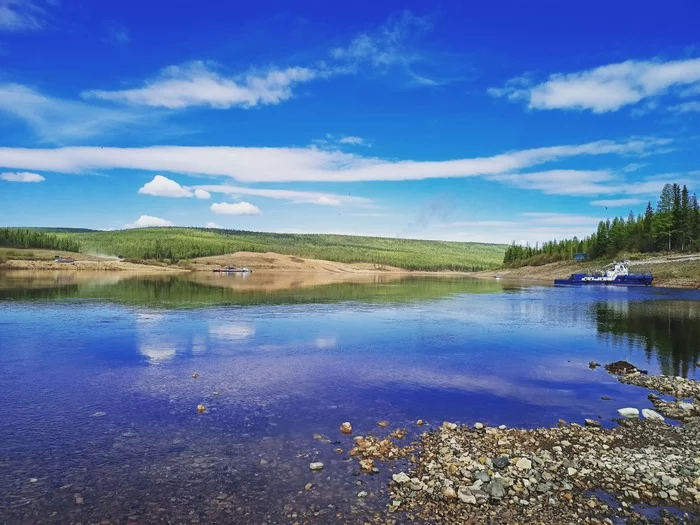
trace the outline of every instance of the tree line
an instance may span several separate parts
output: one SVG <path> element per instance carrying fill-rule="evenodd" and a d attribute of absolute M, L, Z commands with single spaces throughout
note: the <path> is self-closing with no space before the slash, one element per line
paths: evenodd
<path fill-rule="evenodd" d="M 582 239 L 577 238 L 549 241 L 534 246 L 513 244 L 507 248 L 504 258 L 504 264 L 512 266 L 545 264 L 551 262 L 573 259 L 576 254 L 585 253 L 590 259 L 615 257 L 621 252 L 632 252 L 647 253 L 664 251 L 693 252 L 700 251 L 700 207 L 695 192 L 691 195 L 685 185 L 673 184 L 666 184 L 661 192 L 655 208 L 648 201 L 644 214 L 635 215 L 631 210 L 627 218 L 619 217 L 600 222 L 596 232 Z"/>
<path fill-rule="evenodd" d="M 81 249 L 79 243 L 70 238 L 41 232 L 33 229 L 8 228 L 0 229 L 0 246 L 16 248 L 24 248 L 53 249 L 61 251 L 66 251 L 77 252 Z"/>

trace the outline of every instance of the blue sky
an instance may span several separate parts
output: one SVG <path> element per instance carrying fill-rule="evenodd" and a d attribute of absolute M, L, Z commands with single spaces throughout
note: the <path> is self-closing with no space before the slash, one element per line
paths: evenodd
<path fill-rule="evenodd" d="M 0 225 L 85 227 L 105 229 L 153 225 L 207 226 L 265 231 L 339 233 L 485 242 L 537 241 L 591 233 L 600 219 L 642 210 L 647 200 L 654 200 L 665 182 L 684 182 L 694 191 L 700 178 L 700 47 L 697 28 L 700 6 L 693 1 L 586 2 L 585 6 L 555 1 L 513 2 L 353 2 L 341 5 L 318 1 L 235 3 L 172 1 L 81 2 L 66 0 L 0 0 Z"/>

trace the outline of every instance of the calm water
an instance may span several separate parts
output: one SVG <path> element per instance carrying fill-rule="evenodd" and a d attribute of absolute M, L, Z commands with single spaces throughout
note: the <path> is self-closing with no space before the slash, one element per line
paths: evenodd
<path fill-rule="evenodd" d="M 643 389 L 620 384 L 601 369 L 590 370 L 587 363 L 625 359 L 651 372 L 697 377 L 695 363 L 700 357 L 700 292 L 652 289 L 566 289 L 454 278 L 283 275 L 154 277 L 18 272 L 0 275 L 0 414 L 0 523 L 127 522 L 188 522 L 289 523 L 297 520 L 324 523 L 338 519 L 359 522 L 387 503 L 382 489 L 390 472 L 385 466 L 378 476 L 358 476 L 356 463 L 332 451 L 336 446 L 348 450 L 352 439 L 337 432 L 341 421 L 351 421 L 356 433 L 384 433 L 401 425 L 415 430 L 415 420 L 473 422 L 530 427 L 599 416 L 607 424 L 620 406 L 650 407 Z M 322 474 L 309 472 L 309 461 L 324 461 Z M 338 444 L 322 444 L 312 434 L 323 433 Z M 378 420 L 390 420 L 391 429 L 378 429 Z M 365 501 L 356 497 L 361 489 L 372 493 Z M 199 402 L 208 406 L 205 415 L 196 413 Z M 74 504 L 78 493 L 85 504 Z"/>

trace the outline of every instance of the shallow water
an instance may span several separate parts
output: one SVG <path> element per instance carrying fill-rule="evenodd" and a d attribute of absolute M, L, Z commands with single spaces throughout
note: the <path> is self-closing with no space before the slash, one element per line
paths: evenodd
<path fill-rule="evenodd" d="M 358 475 L 357 463 L 332 451 L 338 446 L 348 451 L 353 437 L 339 434 L 340 422 L 351 421 L 356 435 L 371 432 L 382 435 L 399 426 L 415 432 L 417 418 L 438 426 L 443 421 L 531 427 L 600 417 L 606 426 L 622 406 L 650 407 L 643 389 L 618 383 L 602 369 L 589 370 L 589 360 L 605 363 L 623 358 L 650 372 L 698 377 L 694 363 L 700 358 L 700 292 L 656 289 L 580 289 L 547 287 L 449 277 L 275 275 L 227 276 L 144 276 L 17 272 L 0 274 L 0 415 L 0 521 L 9 523 L 134 522 L 268 523 L 362 521 L 387 503 L 383 489 L 392 466 L 382 466 L 379 476 Z M 309 461 L 324 461 L 322 473 L 310 472 Z M 314 432 L 326 435 L 337 444 L 325 444 L 313 439 Z M 390 429 L 377 428 L 378 420 L 390 420 Z M 371 493 L 365 500 L 356 498 L 360 489 Z M 206 414 L 197 414 L 198 403 L 206 404 Z"/>

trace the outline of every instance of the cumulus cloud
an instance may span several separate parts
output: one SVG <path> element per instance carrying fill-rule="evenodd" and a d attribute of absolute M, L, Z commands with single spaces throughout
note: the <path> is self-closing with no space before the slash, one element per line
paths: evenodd
<path fill-rule="evenodd" d="M 2 0 L 0 3 L 0 32 L 24 32 L 40 30 L 45 27 L 48 13 L 34 1 L 30 0 Z"/>
<path fill-rule="evenodd" d="M 140 228 L 149 227 L 164 227 L 173 226 L 173 223 L 167 220 L 161 218 L 148 215 L 141 215 L 135 222 L 124 225 L 124 229 Z"/>
<path fill-rule="evenodd" d="M 512 101 L 524 101 L 530 109 L 545 110 L 557 109 L 570 110 L 589 110 L 595 113 L 602 113 L 616 111 L 625 106 L 632 105 L 669 93 L 673 88 L 684 86 L 694 88 L 700 85 L 700 58 L 669 61 L 660 60 L 638 61 L 631 60 L 567 74 L 561 73 L 552 74 L 545 82 L 534 83 L 531 78 L 525 77 L 513 79 L 507 82 L 504 88 L 493 88 L 488 91 L 492 96 L 505 97 Z"/>
<path fill-rule="evenodd" d="M 41 182 L 45 180 L 45 178 L 38 174 L 30 172 L 5 172 L 0 174 L 0 179 L 10 182 L 35 183 Z"/>
<path fill-rule="evenodd" d="M 488 157 L 478 157 L 436 161 L 390 160 L 335 151 L 325 151 L 314 148 L 214 147 L 155 146 L 142 148 L 78 147 L 46 149 L 0 148 L 0 168 L 75 173 L 98 169 L 129 169 L 149 171 L 224 176 L 247 182 L 337 182 L 414 180 L 479 176 L 495 176 L 570 158 L 609 155 L 648 155 L 668 148 L 669 140 L 652 138 L 634 138 L 624 142 L 599 141 L 582 144 L 545 147 L 514 151 Z M 502 180 L 526 181 L 527 177 L 508 175 Z M 211 191 L 206 185 L 203 190 Z"/>
<path fill-rule="evenodd" d="M 193 197 L 193 192 L 192 191 L 183 187 L 178 183 L 161 175 L 156 175 L 153 179 L 138 190 L 138 193 L 156 196 L 170 197 L 174 198 Z"/>
<path fill-rule="evenodd" d="M 98 90 L 91 90 L 81 93 L 84 98 L 93 98 L 136 105 L 177 109 L 195 106 L 207 106 L 217 109 L 227 109 L 233 107 L 251 108 L 260 105 L 274 105 L 293 97 L 292 88 L 297 84 L 310 81 L 317 77 L 317 73 L 309 68 L 299 67 L 292 67 L 284 69 L 272 69 L 266 72 L 254 72 L 237 76 L 226 76 L 215 70 L 215 63 L 200 61 L 194 61 L 185 64 L 170 66 L 162 70 L 157 78 L 147 81 L 143 87 L 116 91 Z"/>
<path fill-rule="evenodd" d="M 207 191 L 203 189 L 199 188 L 195 189 L 193 193 L 195 198 L 199 199 L 206 200 L 211 198 L 211 194 Z"/>
<path fill-rule="evenodd" d="M 221 229 L 221 226 L 220 226 L 216 223 L 212 221 L 206 224 L 206 227 L 209 228 L 217 229 Z"/>
<path fill-rule="evenodd" d="M 622 198 L 620 199 L 615 199 L 599 200 L 591 201 L 591 205 L 595 206 L 606 207 L 624 207 L 633 205 L 637 205 L 646 202 L 642 199 L 634 198 Z"/>
<path fill-rule="evenodd" d="M 236 203 L 215 203 L 210 206 L 211 211 L 218 214 L 235 215 L 241 216 L 244 215 L 261 215 L 262 211 L 256 206 L 244 201 Z"/>

